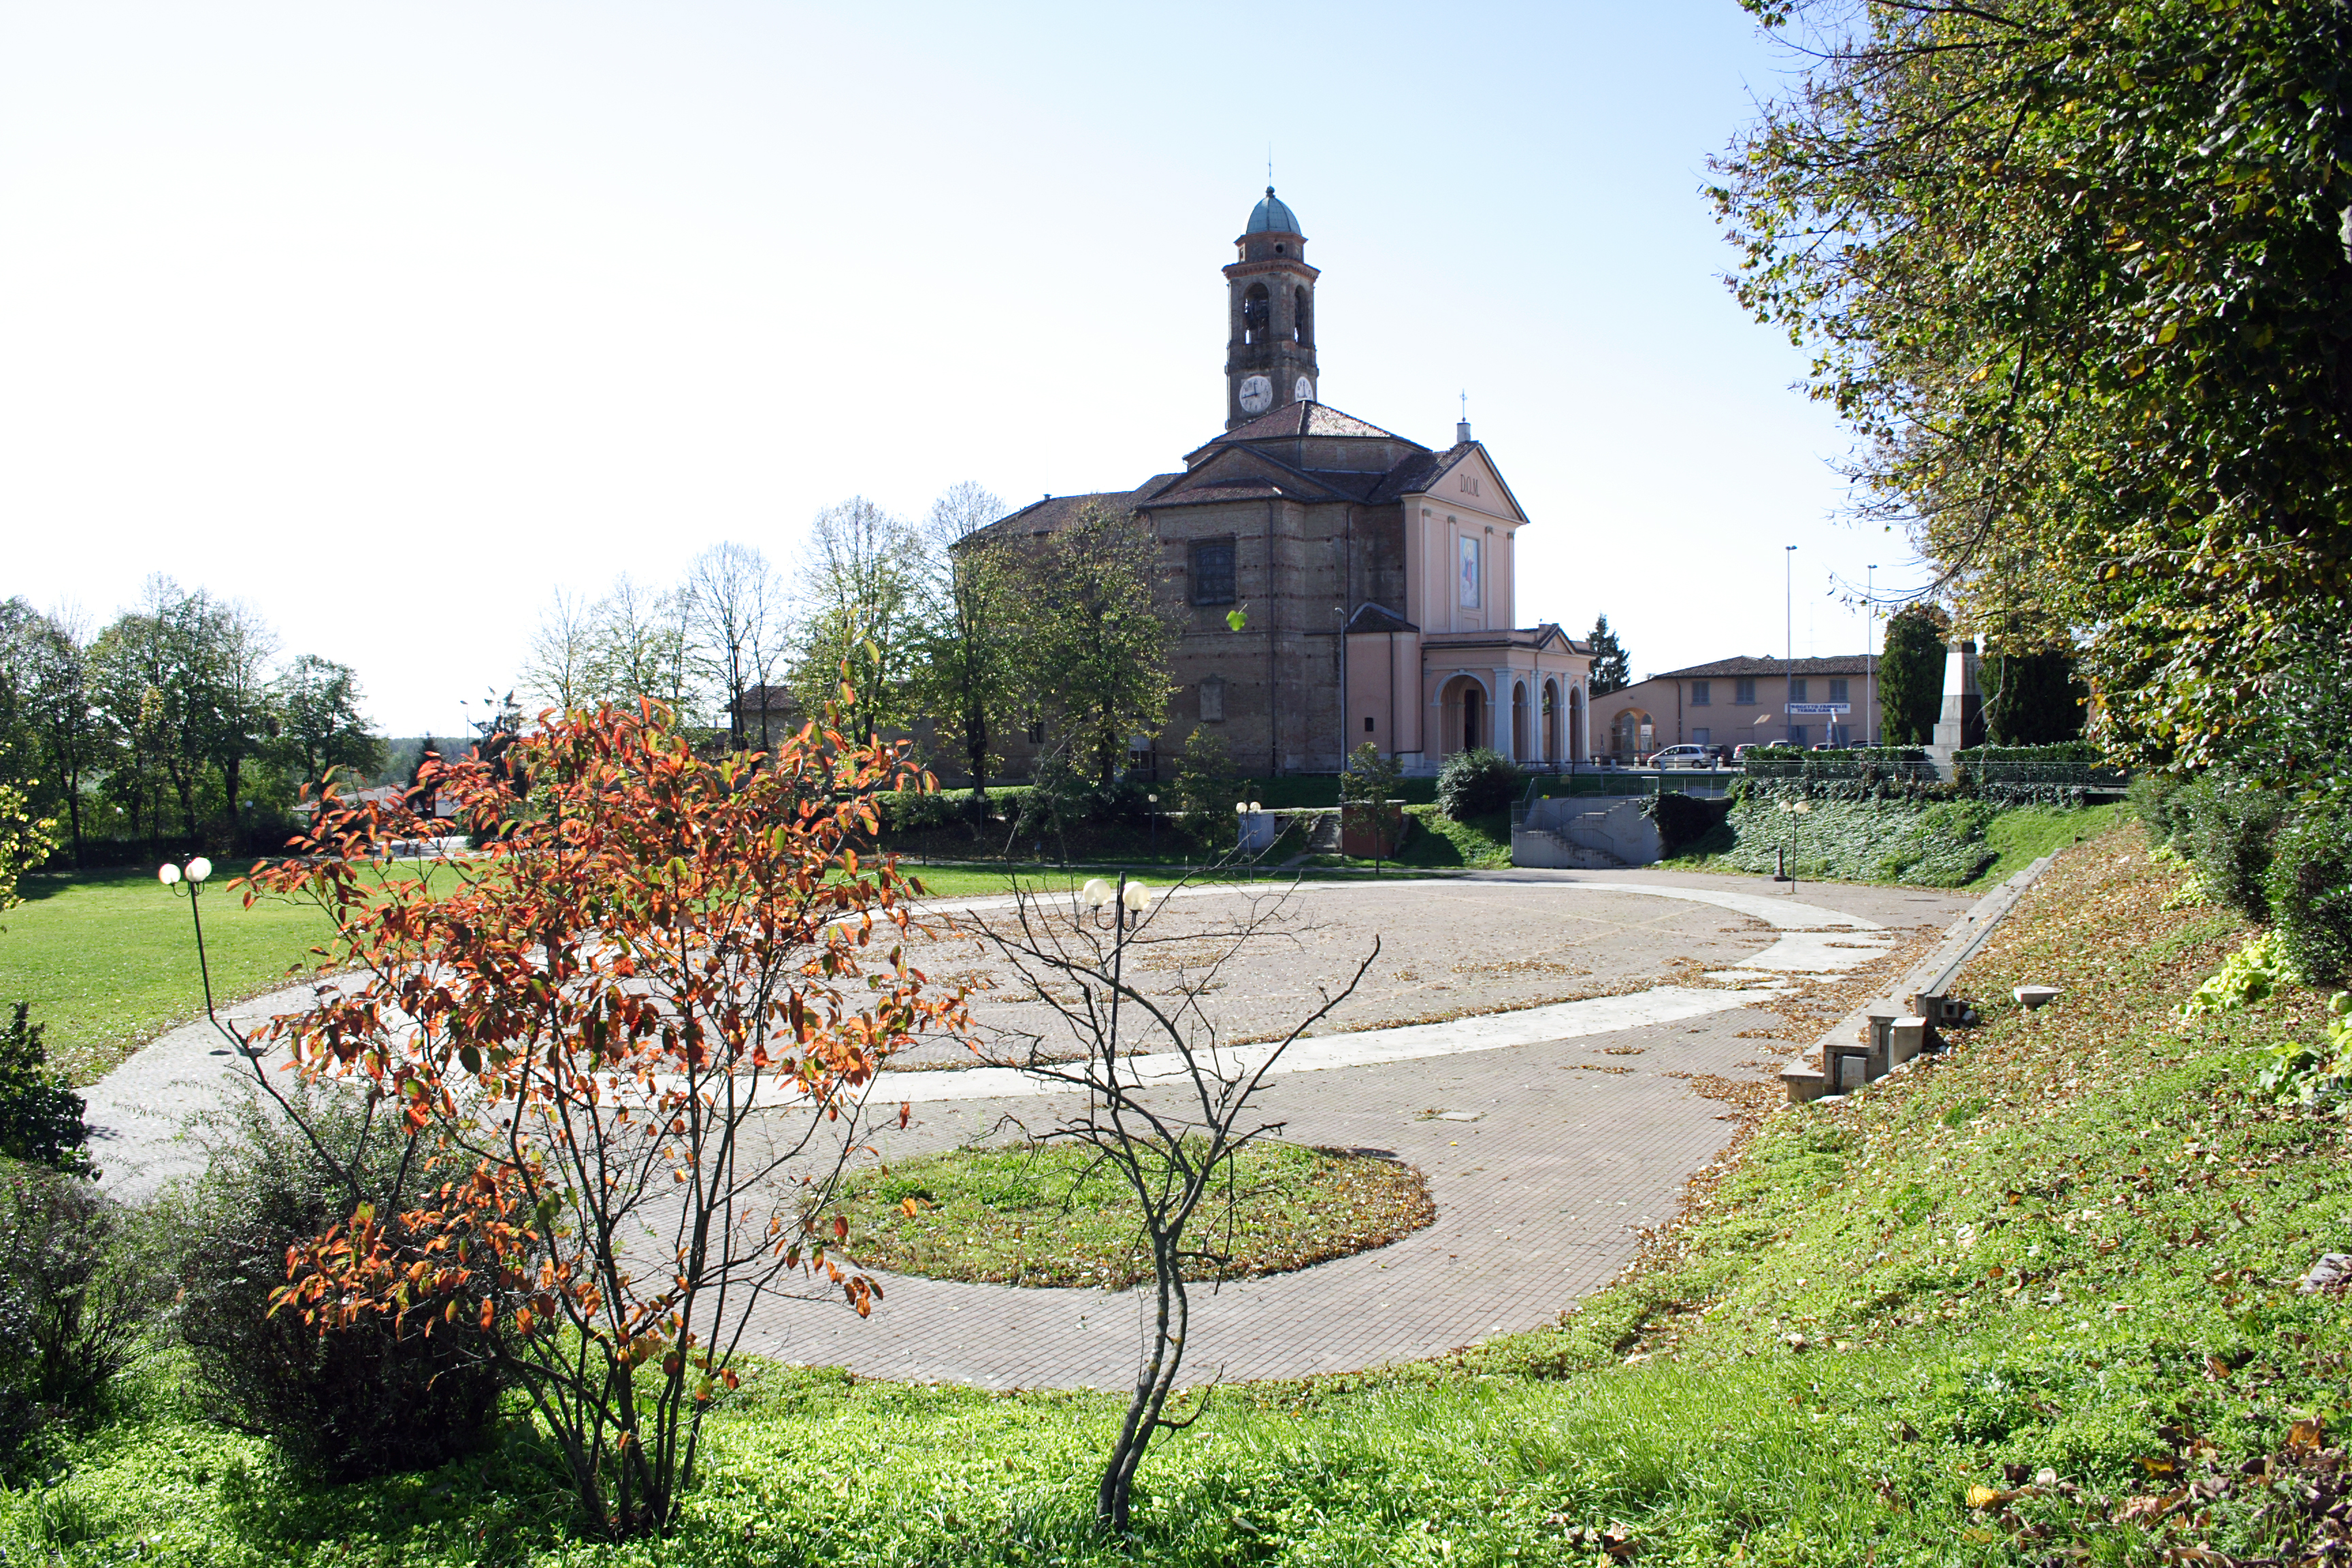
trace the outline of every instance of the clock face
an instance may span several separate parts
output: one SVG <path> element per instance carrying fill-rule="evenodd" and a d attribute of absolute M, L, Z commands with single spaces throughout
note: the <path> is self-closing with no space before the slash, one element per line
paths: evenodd
<path fill-rule="evenodd" d="M 1254 416 L 1265 412 L 1271 405 L 1273 399 L 1273 388 L 1269 378 L 1264 375 L 1251 375 L 1243 382 L 1239 394 L 1240 405 L 1244 413 Z"/>
<path fill-rule="evenodd" d="M 1294 400 L 1299 402 L 1311 402 L 1314 398 L 1314 385 L 1308 378 L 1302 376 L 1297 380 L 1294 389 Z"/>

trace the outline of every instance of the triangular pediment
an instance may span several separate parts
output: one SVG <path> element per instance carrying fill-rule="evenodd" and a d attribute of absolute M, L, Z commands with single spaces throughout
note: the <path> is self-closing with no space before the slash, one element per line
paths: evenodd
<path fill-rule="evenodd" d="M 1427 477 L 1417 484 L 1413 492 L 1450 505 L 1485 512 L 1519 524 L 1529 521 L 1482 444 L 1474 441 L 1460 444 L 1439 456 Z"/>

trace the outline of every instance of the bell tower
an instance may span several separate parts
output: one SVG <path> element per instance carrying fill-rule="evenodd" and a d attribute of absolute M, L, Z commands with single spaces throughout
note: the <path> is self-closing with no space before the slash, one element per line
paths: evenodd
<path fill-rule="evenodd" d="M 1269 184 L 1237 241 L 1238 259 L 1223 269 L 1229 283 L 1228 430 L 1291 403 L 1317 400 L 1319 382 L 1314 331 L 1314 286 L 1319 272 L 1304 260 L 1305 239 L 1295 216 Z"/>

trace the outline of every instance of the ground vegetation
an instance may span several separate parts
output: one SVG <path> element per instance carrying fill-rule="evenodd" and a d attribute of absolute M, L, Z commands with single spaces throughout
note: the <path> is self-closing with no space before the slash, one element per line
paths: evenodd
<path fill-rule="evenodd" d="M 1030 1143 L 956 1150 L 899 1162 L 852 1180 L 842 1207 L 851 1225 L 843 1250 L 864 1265 L 927 1277 L 1029 1286 L 1128 1289 L 1151 1277 L 1140 1213 L 1118 1174 L 1076 1147 Z M 1282 1273 L 1388 1245 L 1435 1218 L 1425 1180 L 1409 1166 L 1374 1155 L 1268 1141 L 1245 1147 L 1227 1165 L 1227 1187 L 1207 1218 L 1215 1255 L 1204 1278 L 1228 1279 Z"/>

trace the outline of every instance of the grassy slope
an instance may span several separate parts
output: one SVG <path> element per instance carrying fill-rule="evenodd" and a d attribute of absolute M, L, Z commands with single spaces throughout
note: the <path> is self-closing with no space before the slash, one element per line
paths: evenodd
<path fill-rule="evenodd" d="M 1992 888 L 2053 850 L 2096 837 L 2122 820 L 2123 807 L 2107 805 L 2070 809 L 2048 806 L 2012 807 L 1999 814 L 1986 832 L 1986 841 L 1998 857 L 1964 887 L 1979 889 Z M 1717 859 L 1731 845 L 1730 827 L 1719 825 L 1681 854 L 1660 864 L 1676 870 L 1732 870 Z"/>
<path fill-rule="evenodd" d="M 1559 1327 L 1386 1373 L 1227 1390 L 1193 1431 L 1165 1439 L 1144 1466 L 1135 1552 L 1087 1540 L 1093 1468 L 1118 1410 L 1107 1394 L 1009 1395 L 853 1381 L 825 1371 L 768 1369 L 711 1428 L 711 1470 L 674 1543 L 599 1550 L 569 1538 L 544 1460 L 519 1441 L 485 1466 L 331 1489 L 278 1476 L 262 1446 L 194 1421 L 163 1364 L 131 1390 L 132 1414 L 89 1442 L 58 1492 L 0 1497 L 0 1542 L 12 1560 L 119 1561 L 135 1539 L 155 1563 L 1425 1563 L 1601 1561 L 1566 1532 L 1622 1523 L 1649 1563 L 1920 1563 L 2147 1561 L 2200 1541 L 2242 1557 L 2263 1554 L 2302 1496 L 2240 1467 L 2280 1452 L 2298 1418 L 2340 1419 L 2348 1333 L 2341 1302 L 2294 1296 L 2288 1282 L 2352 1226 L 2346 1128 L 2279 1113 L 2249 1095 L 2255 1047 L 2316 1021 L 2311 995 L 2181 1030 L 2169 1010 L 2243 935 L 2228 915 L 2158 908 L 2175 883 L 2126 828 L 2070 853 L 1969 975 L 1990 1016 L 1951 1053 L 1842 1102 L 1775 1112 L 1636 1279 L 1590 1300 Z M 2000 999 L 2028 977 L 2069 987 L 2059 1006 L 2027 1016 Z M 2160 1503 L 2193 1478 L 2222 1495 L 2150 1520 Z M 2039 1495 L 2004 1495 L 2045 1466 L 2057 1483 Z"/>

